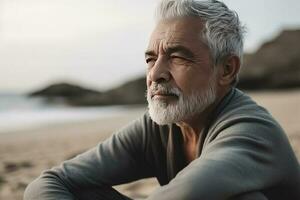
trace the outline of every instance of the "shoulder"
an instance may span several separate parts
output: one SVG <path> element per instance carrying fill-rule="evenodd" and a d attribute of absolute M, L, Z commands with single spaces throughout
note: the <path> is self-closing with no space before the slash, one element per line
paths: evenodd
<path fill-rule="evenodd" d="M 296 158 L 286 135 L 284 131 L 278 123 L 265 108 L 260 106 L 248 96 L 240 91 L 236 90 L 235 93 L 227 103 L 220 111 L 209 128 L 204 144 L 204 149 L 206 150 L 213 151 L 220 148 L 221 151 L 225 153 L 227 148 L 229 151 L 246 152 L 254 158 L 259 158 L 273 164 L 279 168 L 283 169 L 287 166 L 297 166 Z"/>
<path fill-rule="evenodd" d="M 276 134 L 277 135 L 285 135 L 283 130 L 279 124 L 271 115 L 265 108 L 259 105 L 250 97 L 237 89 L 234 90 L 231 95 L 224 100 L 219 107 L 213 120 L 209 128 L 208 135 L 212 139 L 216 137 L 220 134 L 251 134 L 248 136 L 262 136 L 265 134 L 272 134 L 274 138 Z"/>
<path fill-rule="evenodd" d="M 128 141 L 132 141 L 132 143 L 142 143 L 143 146 L 148 148 L 151 146 L 155 145 L 155 146 L 159 145 L 166 146 L 167 144 L 169 128 L 168 126 L 161 126 L 155 123 L 151 118 L 147 110 L 145 113 L 144 113 L 138 118 L 134 120 L 122 128 L 118 131 L 117 131 L 115 135 L 123 140 Z"/>
<path fill-rule="evenodd" d="M 226 104 L 222 107 L 209 128 L 204 144 L 204 148 L 214 146 L 217 144 L 221 146 L 225 144 L 227 145 L 234 146 L 239 149 L 251 149 L 256 152 L 259 149 L 268 154 L 270 153 L 277 156 L 290 157 L 294 157 L 292 148 L 284 131 L 278 123 L 265 108 L 260 106 L 248 96 L 242 92 L 236 89 L 231 98 L 227 100 Z"/>

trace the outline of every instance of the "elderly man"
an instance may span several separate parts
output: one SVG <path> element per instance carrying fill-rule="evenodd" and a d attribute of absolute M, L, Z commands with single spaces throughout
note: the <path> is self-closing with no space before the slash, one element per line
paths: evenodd
<path fill-rule="evenodd" d="M 151 200 L 225 200 L 229 199 L 258 200 L 300 200 L 300 180 L 299 165 L 285 134 L 278 124 L 265 109 L 256 104 L 251 98 L 235 88 L 243 51 L 243 29 L 236 13 L 228 9 L 226 5 L 216 0 L 206 1 L 182 0 L 163 0 L 158 6 L 156 27 L 153 32 L 145 56 L 147 67 L 147 79 L 149 111 L 132 123 L 96 147 L 59 166 L 45 172 L 26 189 L 25 200 L 58 200 L 81 199 L 86 200 L 107 199 L 130 199 L 114 190 L 111 186 L 149 177 L 156 177 L 162 186 L 146 199 Z"/>

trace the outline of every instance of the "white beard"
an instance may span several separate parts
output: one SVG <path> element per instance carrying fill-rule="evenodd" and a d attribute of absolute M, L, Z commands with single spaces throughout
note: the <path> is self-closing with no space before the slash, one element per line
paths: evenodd
<path fill-rule="evenodd" d="M 209 82 L 208 86 L 205 90 L 199 91 L 194 91 L 191 95 L 187 96 L 183 95 L 178 88 L 172 87 L 166 83 L 160 84 L 153 82 L 151 86 L 147 91 L 147 95 L 148 107 L 150 116 L 153 121 L 160 125 L 164 125 L 172 123 L 176 123 L 193 116 L 202 112 L 210 105 L 214 102 L 216 98 L 216 93 L 215 80 L 213 77 Z M 156 99 L 152 99 L 151 97 L 157 90 L 164 93 L 176 95 L 178 98 L 177 103 L 169 104 L 167 102 Z"/>

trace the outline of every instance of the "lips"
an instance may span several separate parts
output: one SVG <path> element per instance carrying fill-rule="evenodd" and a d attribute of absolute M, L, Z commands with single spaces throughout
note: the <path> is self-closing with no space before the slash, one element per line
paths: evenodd
<path fill-rule="evenodd" d="M 179 97 L 175 94 L 173 93 L 159 92 L 160 91 L 153 93 L 151 96 L 151 98 L 158 97 Z"/>

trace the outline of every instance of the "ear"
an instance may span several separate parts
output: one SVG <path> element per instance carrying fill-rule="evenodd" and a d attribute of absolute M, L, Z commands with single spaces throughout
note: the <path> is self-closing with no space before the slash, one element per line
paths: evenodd
<path fill-rule="evenodd" d="M 234 55 L 230 55 L 232 56 L 227 57 L 224 61 L 219 67 L 220 68 L 219 79 L 219 84 L 223 86 L 230 85 L 236 78 L 240 68 L 241 63 L 239 57 Z"/>

